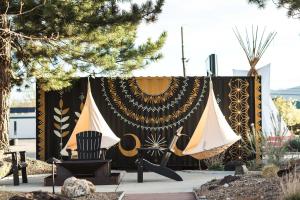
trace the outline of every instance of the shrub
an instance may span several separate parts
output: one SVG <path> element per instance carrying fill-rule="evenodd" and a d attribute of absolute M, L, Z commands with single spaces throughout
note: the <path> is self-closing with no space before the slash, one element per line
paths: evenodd
<path fill-rule="evenodd" d="M 210 170 L 224 170 L 223 159 L 224 161 L 224 153 L 220 153 L 222 154 L 219 154 L 213 157 L 206 159 L 203 160 L 209 171 Z"/>
<path fill-rule="evenodd" d="M 291 140 L 290 140 L 287 145 L 288 150 L 294 152 L 300 152 L 300 138 L 296 138 Z"/>
<path fill-rule="evenodd" d="M 277 176 L 277 172 L 279 171 L 279 167 L 277 167 L 277 166 L 273 164 L 269 164 L 269 165 L 264 166 L 262 170 L 262 176 L 266 178 L 278 177 Z"/>

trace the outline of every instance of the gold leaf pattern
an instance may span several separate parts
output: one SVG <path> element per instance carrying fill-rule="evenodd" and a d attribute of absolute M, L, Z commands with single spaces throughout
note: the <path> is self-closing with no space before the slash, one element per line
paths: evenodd
<path fill-rule="evenodd" d="M 55 130 L 54 128 L 54 133 L 57 137 L 61 138 L 61 142 L 62 142 L 62 138 L 67 136 L 69 133 L 70 132 L 65 130 L 71 125 L 68 123 L 67 123 L 70 117 L 71 116 L 65 115 L 69 112 L 69 108 L 63 108 L 64 103 L 62 97 L 61 97 L 59 101 L 59 108 L 54 107 L 54 110 L 57 115 L 55 115 L 53 116 L 56 122 L 53 123 Z"/>
<path fill-rule="evenodd" d="M 62 108 L 63 106 L 63 100 L 61 98 L 59 101 L 59 107 Z"/>
<path fill-rule="evenodd" d="M 69 110 L 69 108 L 67 108 L 62 111 L 62 115 L 65 115 Z"/>
<path fill-rule="evenodd" d="M 54 126 L 56 129 L 60 129 L 60 125 L 54 122 Z"/>

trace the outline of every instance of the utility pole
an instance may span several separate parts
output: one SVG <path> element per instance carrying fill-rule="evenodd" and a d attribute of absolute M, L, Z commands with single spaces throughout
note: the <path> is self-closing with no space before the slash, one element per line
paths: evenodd
<path fill-rule="evenodd" d="M 184 49 L 183 34 L 183 28 L 181 25 L 181 37 L 182 51 L 182 57 L 183 71 L 183 76 L 186 77 L 185 61 L 186 58 L 184 56 Z"/>

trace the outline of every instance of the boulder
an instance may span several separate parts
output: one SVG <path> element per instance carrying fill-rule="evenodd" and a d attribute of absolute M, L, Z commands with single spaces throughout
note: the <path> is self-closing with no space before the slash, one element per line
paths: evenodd
<path fill-rule="evenodd" d="M 244 163 L 242 161 L 238 160 L 232 160 L 234 161 L 230 161 L 225 164 L 224 169 L 226 171 L 235 171 L 236 167 L 239 166 L 243 165 Z"/>
<path fill-rule="evenodd" d="M 235 175 L 241 175 L 248 174 L 249 170 L 247 169 L 246 165 L 239 165 L 241 166 L 236 166 L 235 173 Z"/>
<path fill-rule="evenodd" d="M 4 161 L 0 161 L 0 179 L 5 177 L 6 176 L 10 173 L 12 166 L 11 168 L 11 163 L 9 162 Z"/>
<path fill-rule="evenodd" d="M 69 198 L 76 198 L 76 197 L 88 195 L 95 192 L 95 186 L 91 182 L 84 179 L 78 179 L 74 177 L 70 177 L 64 181 L 64 183 L 61 189 L 61 193 Z"/>

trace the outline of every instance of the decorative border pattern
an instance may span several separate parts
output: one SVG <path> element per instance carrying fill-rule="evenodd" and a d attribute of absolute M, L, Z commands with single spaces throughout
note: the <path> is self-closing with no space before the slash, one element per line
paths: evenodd
<path fill-rule="evenodd" d="M 255 128 L 257 132 L 261 133 L 262 131 L 262 110 L 261 108 L 262 104 L 261 87 L 261 77 L 256 75 L 254 84 L 255 88 L 254 95 L 255 93 Z"/>
<path fill-rule="evenodd" d="M 40 88 L 38 88 L 38 93 L 37 105 L 38 103 L 37 112 L 38 112 L 37 115 L 38 122 L 37 127 L 38 131 L 37 129 L 38 136 L 37 134 L 37 157 L 41 160 L 45 160 L 45 120 L 45 91 Z"/>
<path fill-rule="evenodd" d="M 237 134 L 241 135 L 245 142 L 246 140 L 247 142 L 247 132 L 250 130 L 249 125 L 249 116 L 248 112 L 250 107 L 248 102 L 249 96 L 248 90 L 249 84 L 246 80 L 238 79 L 234 79 L 236 80 L 230 80 L 229 84 L 230 90 L 229 96 L 230 102 L 229 108 L 230 112 L 229 120 L 232 128 Z M 230 148 L 229 153 L 232 159 L 236 160 L 234 159 L 242 160 L 246 157 L 245 153 L 242 149 L 242 141 L 239 141 L 236 143 Z"/>
<path fill-rule="evenodd" d="M 261 143 L 261 135 L 260 135 L 262 132 L 262 112 L 261 105 L 262 107 L 261 84 L 261 77 L 259 76 L 255 76 L 254 85 L 254 95 L 255 99 L 254 103 L 255 113 L 255 127 L 256 133 L 258 137 L 256 142 L 256 146 L 260 147 L 258 148 L 256 148 L 256 161 L 258 164 L 261 163 L 261 147 L 260 149 Z"/>

